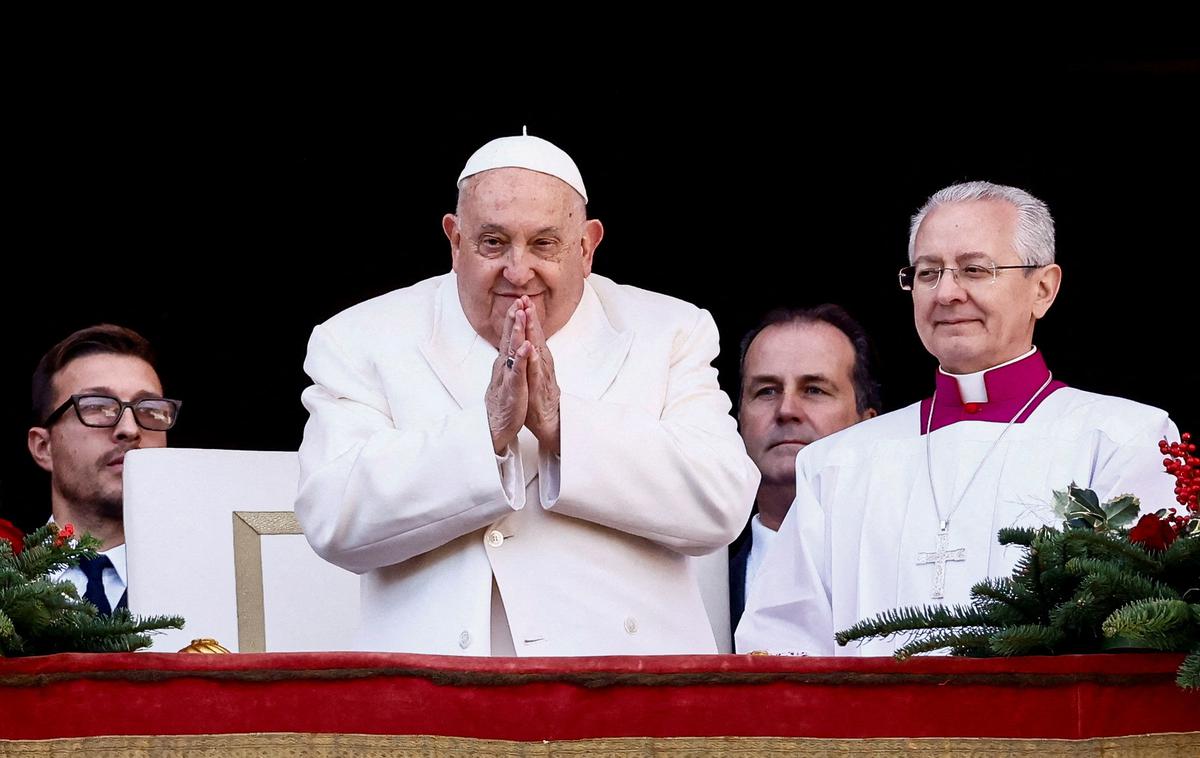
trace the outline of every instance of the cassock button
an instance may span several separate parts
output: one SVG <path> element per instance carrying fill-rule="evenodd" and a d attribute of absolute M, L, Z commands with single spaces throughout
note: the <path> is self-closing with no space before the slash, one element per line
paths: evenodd
<path fill-rule="evenodd" d="M 632 616 L 626 618 L 624 625 L 625 631 L 629 634 L 635 634 L 638 630 L 638 624 L 636 619 Z"/>
<path fill-rule="evenodd" d="M 498 530 L 491 530 L 486 537 L 486 542 L 490 547 L 497 548 L 501 546 L 504 540 L 503 534 Z"/>
<path fill-rule="evenodd" d="M 470 646 L 471 642 L 471 634 L 465 630 L 460 633 L 459 639 L 459 645 L 461 649 L 466 649 Z"/>
<path fill-rule="evenodd" d="M 979 412 L 981 408 L 979 403 L 972 402 L 964 403 L 963 410 L 968 414 L 975 414 Z"/>

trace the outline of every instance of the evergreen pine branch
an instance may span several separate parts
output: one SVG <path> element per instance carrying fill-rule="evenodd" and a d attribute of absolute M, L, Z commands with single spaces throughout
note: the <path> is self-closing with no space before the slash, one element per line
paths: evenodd
<path fill-rule="evenodd" d="M 1111 533 L 1099 533 L 1077 529 L 1064 536 L 1064 542 L 1068 545 L 1086 548 L 1086 555 L 1110 559 L 1128 565 L 1130 569 L 1156 576 L 1162 569 L 1162 561 L 1139 546 L 1129 542 L 1120 535 Z"/>
<path fill-rule="evenodd" d="M 15 556 L 7 540 L 0 540 L 0 656 L 10 656 L 72 652 L 132 651 L 151 645 L 150 634 L 166 628 L 183 628 L 183 619 L 176 616 L 133 617 L 126 609 L 119 609 L 110 616 L 102 616 L 93 604 L 80 598 L 74 583 L 48 578 L 66 567 L 76 565 L 83 559 L 95 557 L 99 541 L 89 535 L 72 537 L 53 524 L 48 524 L 25 536 L 22 554 Z"/>
<path fill-rule="evenodd" d="M 1025 546 L 1010 578 L 987 578 L 971 587 L 972 606 L 917 606 L 887 611 L 835 634 L 839 644 L 876 637 L 887 638 L 908 633 L 894 654 L 900 659 L 927 652 L 950 650 L 951 654 L 974 656 L 1053 654 L 1104 650 L 1105 638 L 1121 637 L 1158 650 L 1188 651 L 1176 679 L 1181 687 L 1200 688 L 1200 538 L 1200 526 L 1191 527 L 1160 552 L 1129 541 L 1127 523 L 1137 518 L 1138 502 L 1133 496 L 1119 496 L 1101 505 L 1093 492 L 1072 486 L 1068 492 L 1054 494 L 1067 520 L 1061 531 L 1052 527 L 1000 529 L 997 536 L 999 544 Z"/>
<path fill-rule="evenodd" d="M 1104 535 L 1098 535 L 1090 529 L 1068 530 L 1060 533 L 1056 533 L 1054 541 L 1054 554 L 1055 558 L 1054 565 L 1057 570 L 1062 570 L 1071 559 L 1077 557 L 1087 557 L 1089 553 L 1088 542 L 1094 542 L 1098 537 L 1101 541 L 1108 538 Z M 1087 537 L 1080 537 L 1076 535 L 1090 535 Z M 1071 589 L 1066 596 L 1073 594 Z M 1076 579 L 1075 586 L 1079 583 Z"/>
<path fill-rule="evenodd" d="M 1035 572 L 1035 565 L 1037 561 L 1037 554 L 1035 548 L 1030 547 L 1018 558 L 1015 564 L 1012 577 L 1014 582 L 1026 587 L 1030 587 L 1032 583 L 1032 578 Z"/>
<path fill-rule="evenodd" d="M 1045 527 L 1034 531 L 1034 538 L 1024 553 L 1018 558 L 1012 574 L 1012 582 L 1021 594 L 1032 602 L 1031 615 L 1046 622 L 1048 618 L 1048 609 L 1071 596 L 1079 584 L 1078 579 L 1066 574 L 1063 567 L 1069 556 L 1075 553 L 1066 547 L 1063 534 L 1056 529 Z"/>
<path fill-rule="evenodd" d="M 1006 527 L 1000 529 L 997 534 L 998 544 L 1005 545 L 1017 545 L 1027 547 L 1031 546 L 1035 538 L 1041 530 L 1027 527 Z"/>
<path fill-rule="evenodd" d="M 110 616 L 77 613 L 62 616 L 34 642 L 28 645 L 30 655 L 40 652 L 70 650 L 84 652 L 130 652 L 151 645 L 150 633 L 167 628 L 182 628 L 184 620 L 177 616 L 155 616 L 135 619 L 126 609 L 119 609 Z"/>
<path fill-rule="evenodd" d="M 33 537 L 49 526 L 46 526 L 27 536 L 25 550 L 13 559 L 12 566 L 29 580 L 55 574 L 70 566 L 77 566 L 80 561 L 96 558 L 100 541 L 88 534 L 79 538 L 65 541 L 60 545 L 55 545 L 52 538 L 42 542 L 34 542 Z"/>
<path fill-rule="evenodd" d="M 0 607 L 15 626 L 26 634 L 37 634 L 39 630 L 49 624 L 53 614 L 53 609 L 47 607 L 46 603 L 55 601 L 54 595 L 45 591 L 46 583 L 39 581 L 6 588 L 0 591 Z"/>
<path fill-rule="evenodd" d="M 1182 538 L 1174 540 L 1161 555 L 1163 562 L 1171 564 L 1175 563 L 1196 565 L 1196 562 L 1200 562 L 1200 541 L 1192 538 Z"/>
<path fill-rule="evenodd" d="M 1061 630 L 1045 625 L 1025 624 L 1006 628 L 993 633 L 989 640 L 990 649 L 997 655 L 1006 656 L 1030 655 L 1042 653 L 1054 653 L 1056 648 L 1064 641 L 1064 635 Z"/>
<path fill-rule="evenodd" d="M 49 602 L 59 596 L 65 596 L 69 599 L 78 600 L 77 590 L 74 584 L 68 580 L 53 580 L 46 578 L 40 578 L 33 580 L 28 580 L 18 584 L 0 588 L 0 608 L 5 608 L 31 598 L 43 599 Z"/>
<path fill-rule="evenodd" d="M 1161 575 L 1162 580 L 1174 588 L 1182 595 L 1192 589 L 1193 602 L 1200 602 L 1200 538 L 1190 537 L 1177 538 L 1161 555 L 1163 567 Z"/>
<path fill-rule="evenodd" d="M 904 660 L 915 655 L 951 648 L 956 654 L 969 655 L 975 657 L 993 657 L 988 643 L 991 633 L 995 630 L 977 627 L 963 630 L 931 630 L 915 634 L 912 640 L 895 650 L 894 656 L 898 660 Z"/>
<path fill-rule="evenodd" d="M 1179 593 L 1169 586 L 1157 580 L 1135 573 L 1133 569 L 1116 561 L 1092 558 L 1073 558 L 1067 565 L 1067 570 L 1084 578 L 1080 588 L 1090 590 L 1101 602 L 1117 598 L 1122 604 L 1136 599 L 1147 598 L 1179 598 Z"/>
<path fill-rule="evenodd" d="M 1047 600 L 1042 582 L 1042 556 L 1039 547 L 1039 540 L 1035 540 L 1033 547 L 1029 550 L 1028 571 L 1029 588 L 1037 603 L 1037 620 L 1043 624 L 1049 624 L 1050 604 Z M 1052 557 L 1055 551 L 1046 548 L 1047 557 Z"/>
<path fill-rule="evenodd" d="M 1051 528 L 1044 528 L 1039 531 L 1032 545 L 1018 561 L 1013 574 L 1013 580 L 1031 600 L 1037 604 L 1037 617 L 1043 624 L 1049 623 L 1049 610 L 1072 596 L 1079 586 L 1079 579 L 1065 570 L 1065 563 L 1081 550 L 1068 544 L 1063 533 Z"/>
<path fill-rule="evenodd" d="M 46 579 L 39 579 L 25 583 L 0 589 L 0 607 L 17 626 L 25 629 L 27 633 L 34 633 L 49 622 L 53 614 L 58 611 L 93 607 L 78 598 L 75 586 L 69 581 L 53 581 Z"/>
<path fill-rule="evenodd" d="M 0 606 L 0 655 L 3 655 L 8 642 L 16 636 L 16 629 L 12 620 L 4 611 L 2 606 Z"/>
<path fill-rule="evenodd" d="M 1176 681 L 1179 686 L 1186 689 L 1200 689 L 1200 645 L 1197 645 L 1183 661 L 1178 672 Z"/>
<path fill-rule="evenodd" d="M 1074 596 L 1056 606 L 1051 613 L 1051 626 L 1062 631 L 1066 642 L 1076 651 L 1091 650 L 1099 653 L 1103 637 L 1099 626 L 1114 608 L 1098 603 L 1094 595 L 1088 589 L 1081 589 Z"/>
<path fill-rule="evenodd" d="M 983 611 L 994 625 L 1001 626 L 1032 621 L 1036 616 L 1038 609 L 1037 601 L 1027 589 L 1017 584 L 1012 579 L 1004 578 L 986 578 L 972 587 L 971 594 L 974 607 Z"/>
<path fill-rule="evenodd" d="M 951 656 L 960 657 L 985 658 L 997 657 L 995 653 L 988 648 L 986 644 L 977 644 L 972 637 L 970 644 L 952 646 L 949 648 Z"/>
<path fill-rule="evenodd" d="M 940 629 L 983 626 L 990 625 L 990 620 L 986 614 L 969 606 L 956 605 L 952 607 L 938 606 L 910 607 L 888 610 L 871 619 L 862 620 L 845 630 L 836 633 L 835 638 L 839 645 L 845 646 L 851 641 L 875 637 L 886 638 L 902 632 L 929 629 Z"/>
<path fill-rule="evenodd" d="M 44 590 L 36 599 L 30 602 L 29 613 L 22 614 L 20 626 L 25 637 L 32 638 L 39 636 L 56 623 L 58 619 L 70 616 L 95 617 L 99 614 L 98 609 L 88 601 L 78 598 L 75 594 L 75 586 L 70 582 L 53 582 L 46 580 L 40 580 L 36 583 Z M 63 583 L 67 584 L 71 590 L 70 594 L 60 591 Z"/>
<path fill-rule="evenodd" d="M 1179 599 L 1152 599 L 1132 602 L 1118 609 L 1102 623 L 1103 634 L 1108 637 L 1125 637 L 1156 649 L 1167 651 L 1183 651 L 1200 642 L 1200 624 L 1195 623 L 1193 607 Z"/>
<path fill-rule="evenodd" d="M 1057 562 L 1058 555 L 1053 565 L 1044 568 L 1041 574 L 1041 591 L 1046 603 L 1052 608 L 1069 601 L 1077 592 L 1082 581 L 1080 577 L 1068 571 L 1063 564 Z"/>
<path fill-rule="evenodd" d="M 4 554 L 4 550 L 11 550 L 8 546 L 6 540 L 0 540 L 0 588 L 11 586 L 27 579 L 23 573 L 17 570 L 14 564 L 15 559 L 11 552 Z"/>

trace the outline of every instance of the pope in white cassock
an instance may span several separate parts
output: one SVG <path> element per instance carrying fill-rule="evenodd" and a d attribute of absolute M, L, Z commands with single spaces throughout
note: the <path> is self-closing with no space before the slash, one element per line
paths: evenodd
<path fill-rule="evenodd" d="M 438 654 L 515 656 L 716 653 L 693 556 L 713 552 L 734 540 L 748 516 L 759 482 L 712 366 L 720 341 L 711 315 L 694 305 L 591 274 L 594 253 L 603 236 L 602 223 L 586 214 L 587 192 L 571 156 L 545 140 L 524 135 L 493 140 L 472 155 L 460 176 L 457 210 L 441 219 L 451 252 L 452 271 L 354 306 L 314 329 L 305 366 L 314 383 L 302 395 L 310 416 L 299 453 L 301 474 L 295 512 L 317 554 L 363 576 L 360 648 Z"/>
<path fill-rule="evenodd" d="M 1102 501 L 1125 492 L 1136 494 L 1148 512 L 1174 503 L 1173 479 L 1163 472 L 1157 441 L 1179 439 L 1177 430 L 1164 411 L 1127 400 L 1073 389 L 1055 378 L 1033 342 L 1034 326 L 1055 301 L 1062 269 L 1054 263 L 1054 226 L 1046 205 L 1021 189 L 971 181 L 938 191 L 913 218 L 909 244 L 910 265 L 900 271 L 901 287 L 912 292 L 915 324 L 925 348 L 940 361 L 931 398 L 862 423 L 810 445 L 797 456 L 796 498 L 764 563 L 736 633 L 736 650 L 809 655 L 889 655 L 904 639 L 873 640 L 858 646 L 836 647 L 833 633 L 890 609 L 906 606 L 968 604 L 970 587 L 984 577 L 1009 576 L 1021 554 L 1020 546 L 1000 546 L 995 535 L 1001 527 L 1059 525 L 1051 493 L 1073 483 L 1095 490 Z"/>

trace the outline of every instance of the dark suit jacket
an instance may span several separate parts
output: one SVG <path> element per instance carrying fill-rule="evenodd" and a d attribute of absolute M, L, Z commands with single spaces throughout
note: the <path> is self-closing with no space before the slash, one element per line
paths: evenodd
<path fill-rule="evenodd" d="M 752 530 L 749 520 L 740 535 L 728 548 L 729 562 L 729 589 L 731 634 L 735 631 L 745 607 L 745 584 L 747 563 L 752 543 Z"/>

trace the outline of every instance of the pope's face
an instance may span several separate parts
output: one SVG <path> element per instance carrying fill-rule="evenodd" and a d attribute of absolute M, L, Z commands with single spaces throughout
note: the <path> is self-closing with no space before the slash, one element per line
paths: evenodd
<path fill-rule="evenodd" d="M 503 168 L 483 172 L 468 179 L 460 196 L 458 213 L 445 215 L 442 226 L 451 244 L 452 260 L 464 313 L 474 329 L 494 346 L 499 346 L 506 313 L 516 299 L 527 295 L 537 307 L 547 338 L 567 324 L 582 296 L 584 279 L 590 274 L 594 252 L 604 234 L 600 221 L 586 219 L 583 199 L 567 184 L 554 176 L 519 168 Z"/>

